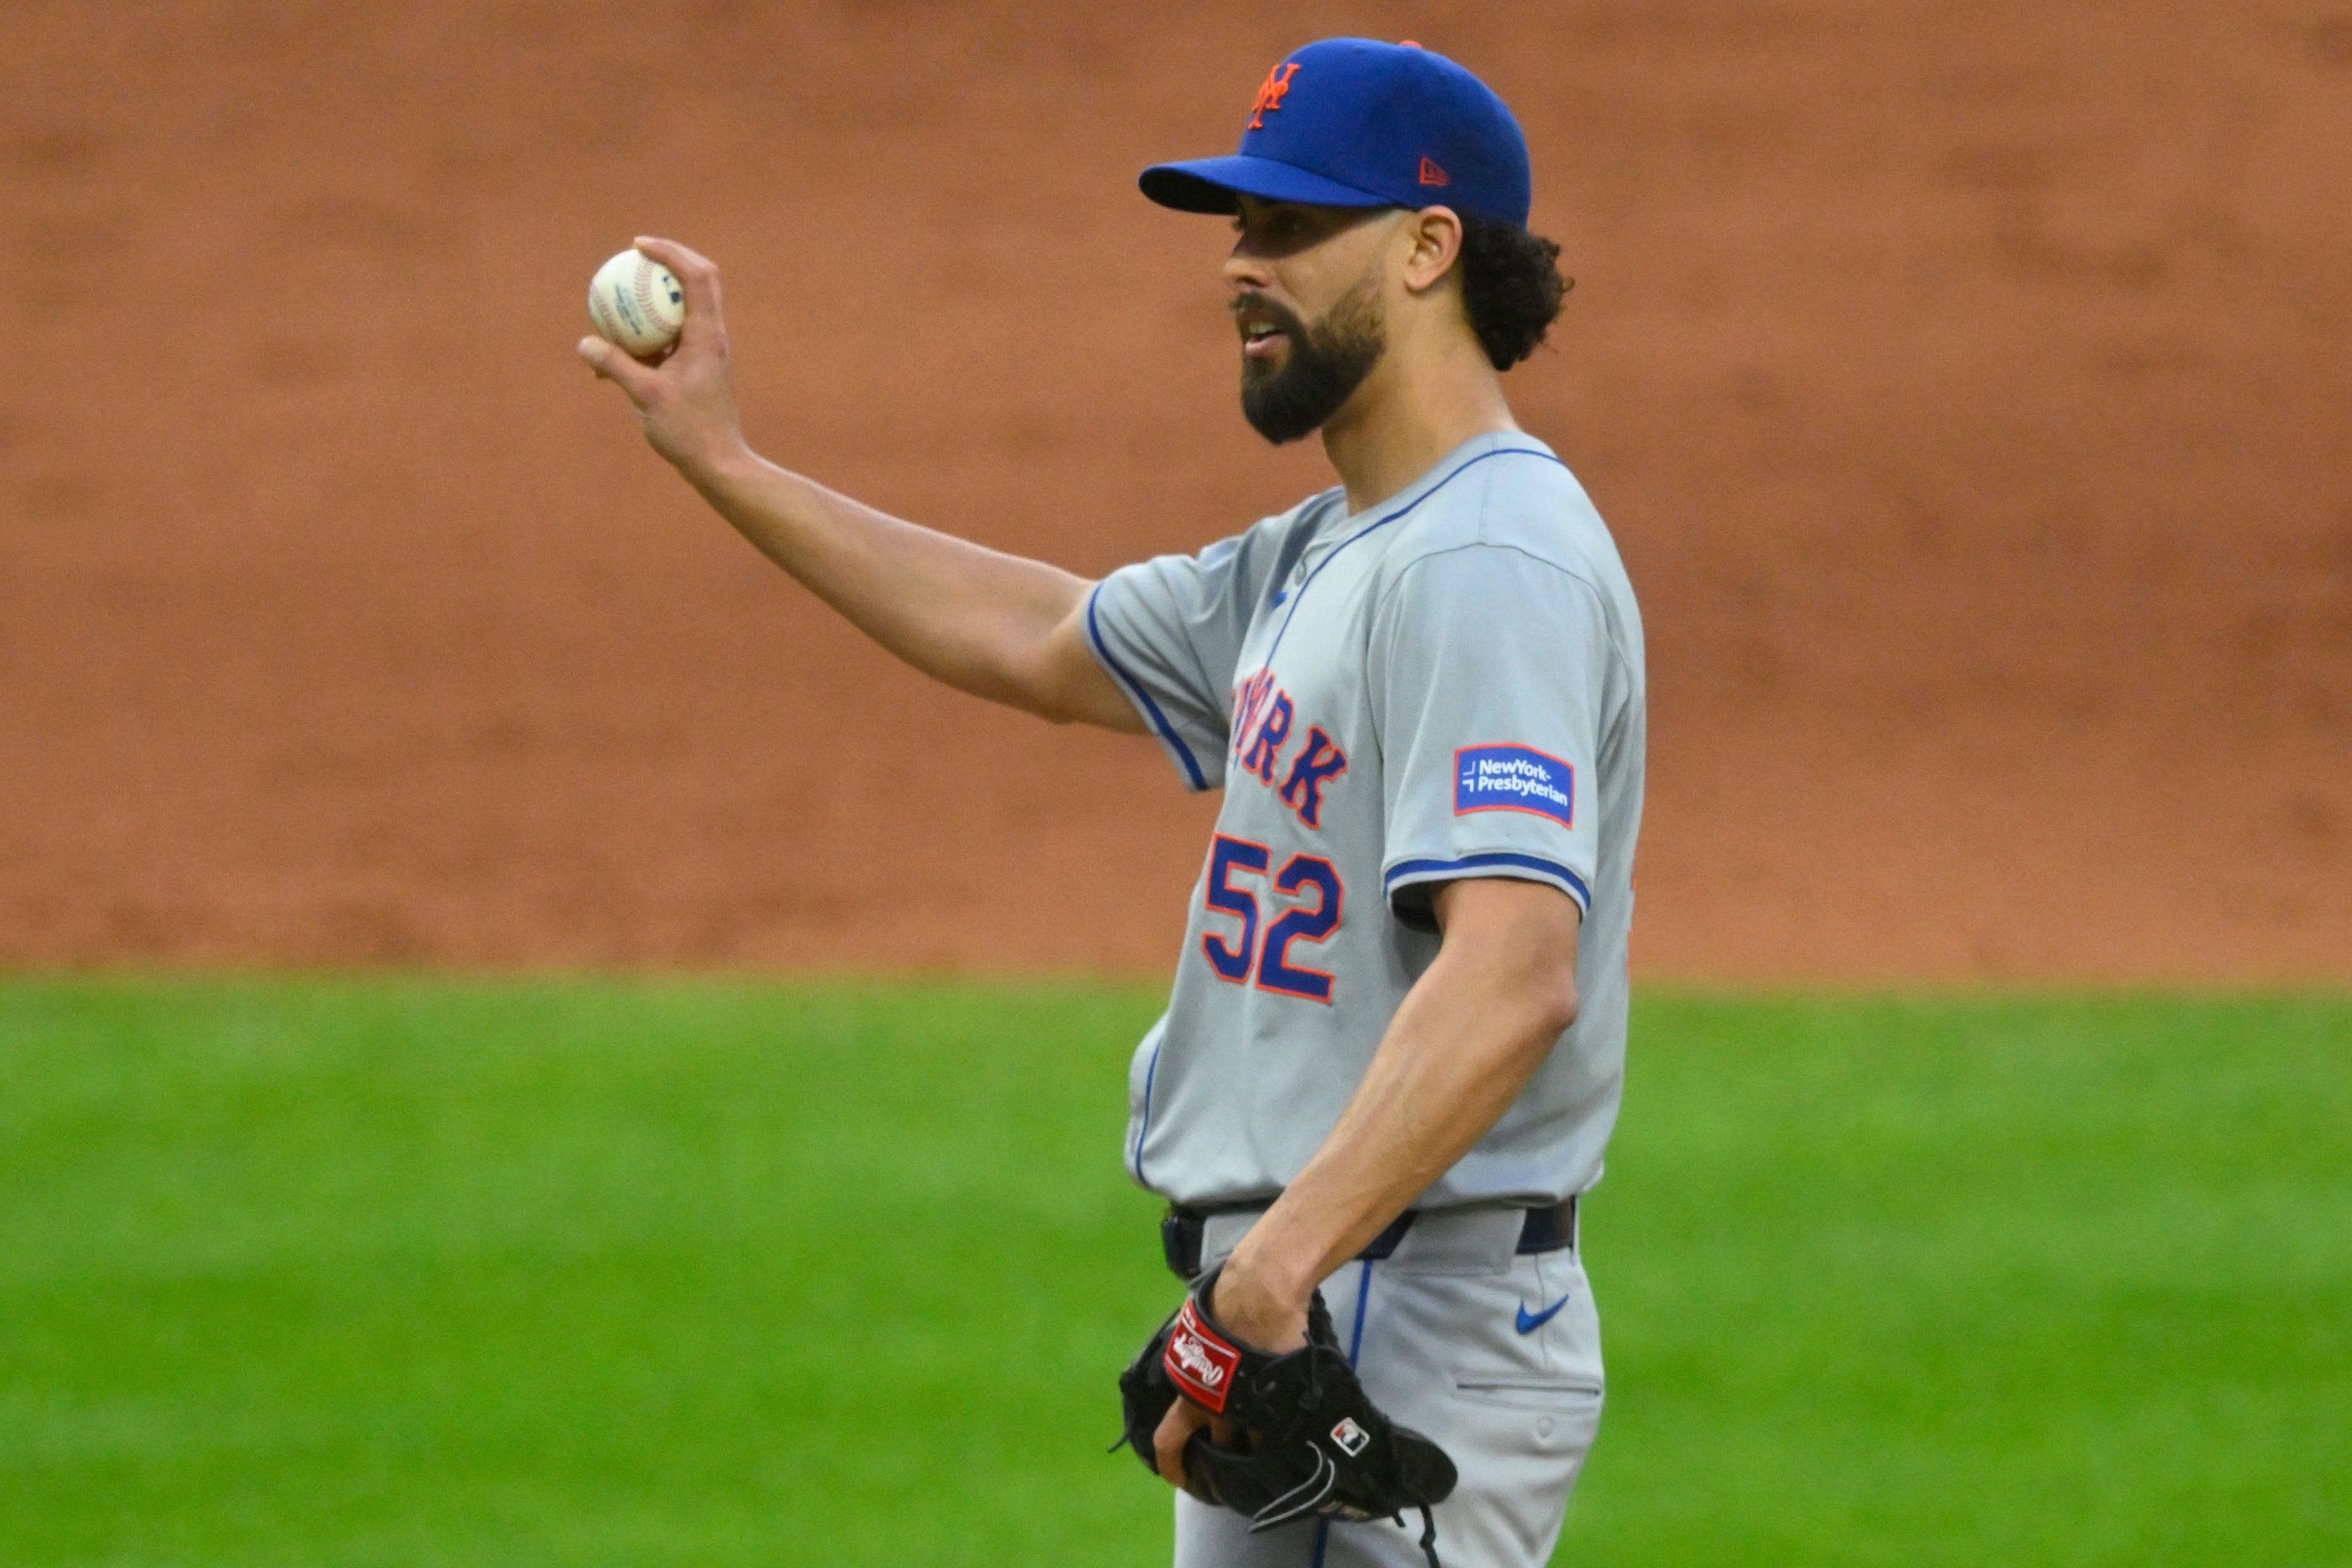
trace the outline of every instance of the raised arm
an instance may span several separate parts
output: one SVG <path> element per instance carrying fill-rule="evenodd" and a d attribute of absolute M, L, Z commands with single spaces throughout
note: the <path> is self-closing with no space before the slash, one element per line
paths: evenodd
<path fill-rule="evenodd" d="M 1061 722 L 1085 722 L 1129 733 L 1143 733 L 1143 721 L 1088 649 L 1084 619 L 1090 583 L 1051 565 L 994 551 L 888 516 L 760 458 L 746 443 L 738 420 L 718 268 L 705 258 L 671 241 L 641 237 L 636 247 L 677 274 L 688 297 L 688 315 L 678 345 L 659 364 L 646 364 L 597 337 L 583 340 L 579 352 L 599 376 L 619 384 L 635 407 L 647 441 L 749 542 L 883 647 L 922 672 L 962 690 Z"/>

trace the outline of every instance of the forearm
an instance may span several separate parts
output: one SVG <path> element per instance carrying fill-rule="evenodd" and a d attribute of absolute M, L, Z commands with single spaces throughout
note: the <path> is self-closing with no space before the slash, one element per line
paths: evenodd
<path fill-rule="evenodd" d="M 656 365 L 637 361 L 597 338 L 583 339 L 579 352 L 598 374 L 617 384 L 630 397 L 647 441 L 754 545 L 885 647 L 924 673 L 967 691 L 1060 721 L 1080 721 L 1137 733 L 1143 722 L 1089 648 L 1083 620 L 1088 583 L 1055 568 L 986 549 L 883 514 L 758 458 L 744 441 L 737 414 L 718 273 L 709 259 L 672 242 L 641 237 L 635 248 L 673 269 L 687 294 L 688 310 L 677 348 Z"/>
<path fill-rule="evenodd" d="M 1517 1097 L 1558 1036 L 1552 1018 L 1503 1009 L 1470 963 L 1445 966 L 1441 959 L 1401 1007 L 1356 1094 L 1322 1147 L 1244 1243 L 1248 1261 L 1276 1292 L 1300 1297 L 1371 1240 L 1477 1142 Z"/>
<path fill-rule="evenodd" d="M 1550 889 L 1488 882 L 1467 884 L 1491 903 L 1474 919 L 1451 920 L 1442 952 L 1400 1006 L 1356 1092 L 1320 1149 L 1236 1249 L 1232 1266 L 1270 1301 L 1302 1306 L 1315 1285 L 1360 1250 L 1474 1147 L 1516 1100 L 1574 1017 L 1574 905 Z"/>
<path fill-rule="evenodd" d="M 889 516 L 744 450 L 721 461 L 685 470 L 689 481 L 751 543 L 888 651 L 924 673 L 960 689 L 1060 721 L 1088 719 L 1124 727 L 1134 721 L 1123 700 L 1099 714 L 1090 711 L 1086 693 L 1069 691 L 1048 656 L 1057 629 L 1080 609 L 1091 584 L 1047 563 L 1007 554 Z"/>

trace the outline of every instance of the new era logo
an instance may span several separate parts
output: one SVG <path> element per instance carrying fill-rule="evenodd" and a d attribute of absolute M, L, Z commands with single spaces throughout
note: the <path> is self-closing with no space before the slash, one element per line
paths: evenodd
<path fill-rule="evenodd" d="M 1420 161 L 1419 184 L 1428 186 L 1444 186 L 1450 184 L 1450 179 L 1445 171 L 1428 157 L 1424 156 Z"/>

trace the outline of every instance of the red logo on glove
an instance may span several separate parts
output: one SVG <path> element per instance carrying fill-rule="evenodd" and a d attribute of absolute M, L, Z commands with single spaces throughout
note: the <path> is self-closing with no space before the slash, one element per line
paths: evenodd
<path fill-rule="evenodd" d="M 1184 1395 L 1214 1413 L 1223 1413 L 1241 1352 L 1202 1322 L 1192 1300 L 1186 1300 L 1163 1353 L 1163 1367 Z"/>

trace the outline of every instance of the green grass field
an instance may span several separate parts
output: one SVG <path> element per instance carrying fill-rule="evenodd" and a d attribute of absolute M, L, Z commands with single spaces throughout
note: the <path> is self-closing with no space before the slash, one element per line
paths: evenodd
<path fill-rule="evenodd" d="M 1153 1205 L 1118 1171 L 1125 1053 L 1154 998 L 1127 990 L 569 983 L 0 983 L 0 1563 L 11 1567 L 394 1566 L 1164 1563 L 1167 1501 L 1130 1458 L 1111 1457 L 1114 1373 L 1173 1296 L 1154 1256 Z M 1640 1006 L 1626 1114 L 1586 1236 L 1610 1347 L 1612 1405 L 1558 1560 L 1575 1564 L 2352 1564 L 2352 999 L 1755 999 L 1668 994 Z"/>

